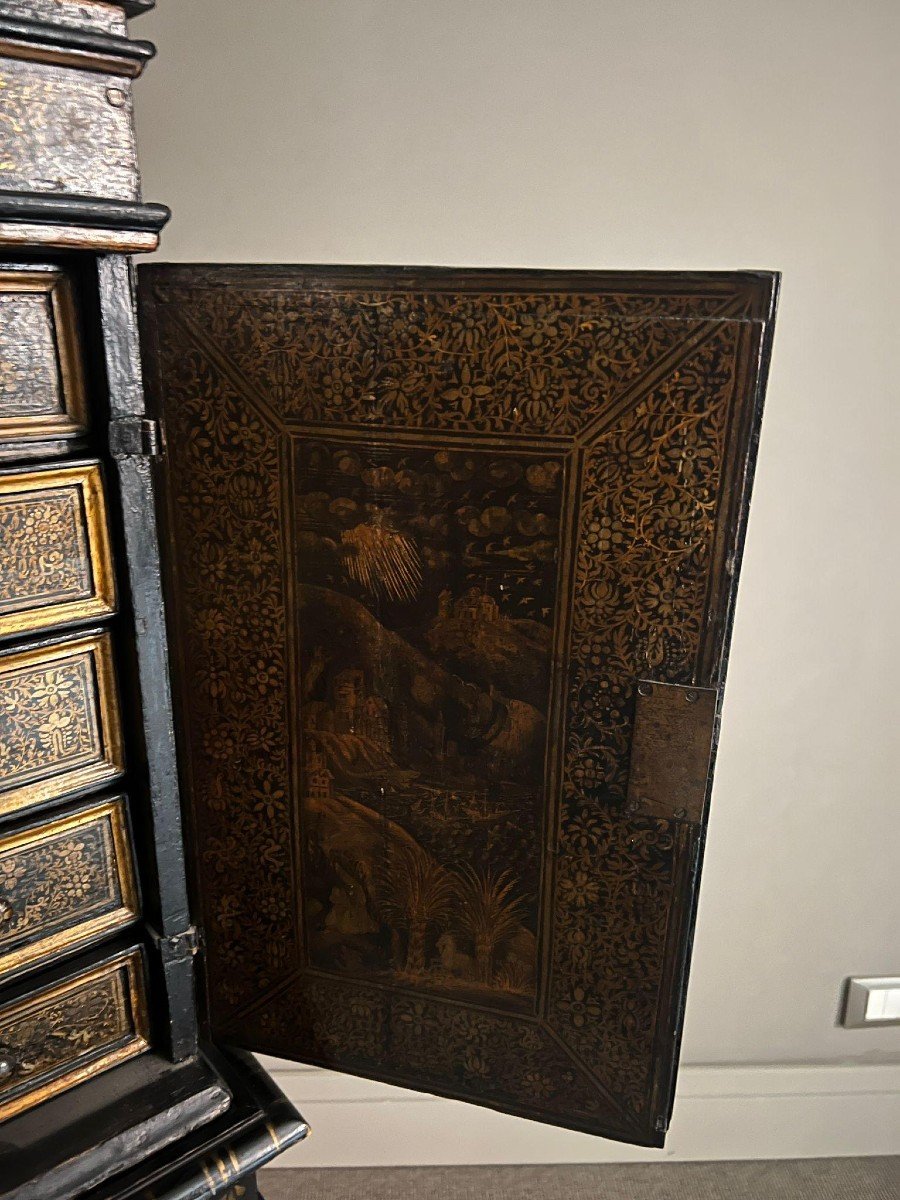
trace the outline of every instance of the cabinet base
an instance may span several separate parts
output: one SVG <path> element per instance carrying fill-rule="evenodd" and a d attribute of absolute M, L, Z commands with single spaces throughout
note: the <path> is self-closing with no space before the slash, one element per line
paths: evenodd
<path fill-rule="evenodd" d="M 175 1065 L 153 1054 L 145 1054 L 0 1126 L 0 1197 L 4 1200 L 71 1200 L 184 1136 L 186 1132 L 204 1126 L 228 1110 L 231 1100 L 230 1091 L 206 1060 L 199 1058 Z"/>
<path fill-rule="evenodd" d="M 223 1051 L 206 1048 L 205 1054 L 233 1096 L 227 1112 L 144 1160 L 140 1165 L 88 1193 L 83 1200 L 193 1200 L 257 1200 L 256 1172 L 281 1152 L 306 1136 L 309 1130 L 301 1116 L 250 1055 L 236 1051 Z"/>

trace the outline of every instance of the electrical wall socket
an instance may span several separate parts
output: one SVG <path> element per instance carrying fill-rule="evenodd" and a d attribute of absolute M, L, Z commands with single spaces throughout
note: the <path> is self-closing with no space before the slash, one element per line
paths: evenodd
<path fill-rule="evenodd" d="M 900 977 L 867 977 L 849 979 L 847 983 L 842 1025 L 849 1028 L 856 1028 L 900 1024 Z"/>

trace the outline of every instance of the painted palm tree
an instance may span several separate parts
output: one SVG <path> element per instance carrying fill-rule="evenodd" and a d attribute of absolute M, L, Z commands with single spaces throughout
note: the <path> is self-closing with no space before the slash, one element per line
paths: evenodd
<path fill-rule="evenodd" d="M 467 865 L 460 873 L 457 895 L 457 921 L 473 942 L 476 975 L 481 984 L 490 984 L 493 979 L 495 955 L 500 947 L 520 931 L 523 913 L 522 899 L 514 895 L 515 879 L 509 870 L 496 874 L 489 868 L 481 873 Z"/>
<path fill-rule="evenodd" d="M 447 921 L 453 909 L 456 887 L 454 877 L 418 845 L 394 842 L 390 845 L 379 881 L 380 909 L 384 920 L 394 929 L 406 929 L 407 947 L 404 971 L 410 975 L 420 975 L 424 973 L 426 938 L 430 926 Z"/>

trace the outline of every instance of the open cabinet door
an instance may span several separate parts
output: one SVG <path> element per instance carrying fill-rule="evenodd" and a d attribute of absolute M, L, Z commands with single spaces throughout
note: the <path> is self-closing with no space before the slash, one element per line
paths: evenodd
<path fill-rule="evenodd" d="M 163 424 L 168 582 L 185 791 L 190 809 L 194 891 L 202 930 L 211 1033 L 220 1040 L 643 1145 L 662 1146 L 670 1115 L 718 714 L 778 284 L 772 273 L 646 274 L 388 268 L 149 266 L 139 272 L 148 393 Z"/>

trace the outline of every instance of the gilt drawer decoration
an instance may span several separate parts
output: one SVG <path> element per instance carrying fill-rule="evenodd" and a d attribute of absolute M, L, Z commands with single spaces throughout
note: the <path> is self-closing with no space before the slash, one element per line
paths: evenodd
<path fill-rule="evenodd" d="M 115 610 L 116 594 L 100 465 L 94 464 L 13 473 L 0 477 L 0 635 L 34 632 L 59 625 L 109 615 Z"/>
<path fill-rule="evenodd" d="M 0 269 L 0 441 L 71 437 L 84 432 L 87 423 L 84 379 L 71 280 L 65 273 L 50 265 Z"/>
<path fill-rule="evenodd" d="M 130 923 L 139 913 L 135 874 L 123 800 L 117 797 L 0 838 L 0 976 L 83 943 L 92 938 Z"/>
<path fill-rule="evenodd" d="M 117 777 L 123 770 L 123 749 L 109 634 L 101 633 L 9 652 L 0 657 L 0 815 L 64 796 Z"/>
<path fill-rule="evenodd" d="M 148 1049 L 148 1021 L 141 951 L 136 948 L 104 964 L 88 970 L 54 986 L 0 1007 L 0 1120 L 9 1118 Z"/>

